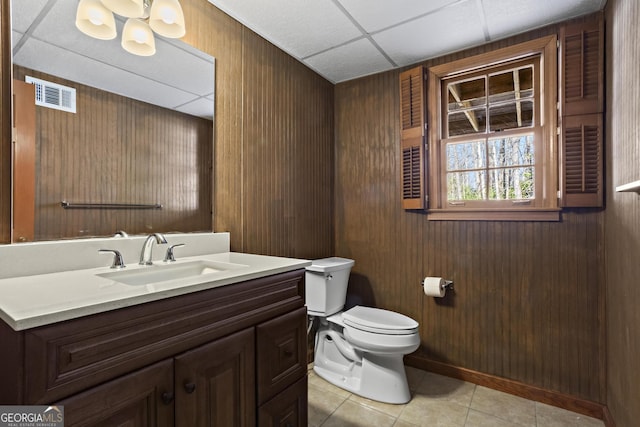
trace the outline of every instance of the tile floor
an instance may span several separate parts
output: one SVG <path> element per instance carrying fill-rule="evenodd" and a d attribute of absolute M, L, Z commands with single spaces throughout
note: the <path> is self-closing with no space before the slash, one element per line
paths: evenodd
<path fill-rule="evenodd" d="M 473 384 L 408 367 L 407 373 L 413 397 L 409 403 L 404 405 L 391 405 L 365 399 L 334 386 L 316 375 L 310 366 L 308 381 L 308 413 L 309 427 L 415 427 L 419 426 L 438 427 L 565 427 L 605 427 L 601 420 L 596 419 Z"/>

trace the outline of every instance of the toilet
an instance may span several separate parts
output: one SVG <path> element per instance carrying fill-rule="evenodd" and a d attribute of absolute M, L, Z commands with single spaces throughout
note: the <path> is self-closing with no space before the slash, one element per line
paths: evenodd
<path fill-rule="evenodd" d="M 308 314 L 319 323 L 315 337 L 314 370 L 318 376 L 341 388 L 369 399 L 387 403 L 398 404 L 407 403 L 411 398 L 403 362 L 403 356 L 416 350 L 420 343 L 417 322 L 409 317 L 395 312 L 371 307 L 357 306 L 342 312 L 345 304 L 349 273 L 355 261 L 345 258 L 333 257 L 313 261 L 306 269 L 305 278 L 305 298 Z"/>

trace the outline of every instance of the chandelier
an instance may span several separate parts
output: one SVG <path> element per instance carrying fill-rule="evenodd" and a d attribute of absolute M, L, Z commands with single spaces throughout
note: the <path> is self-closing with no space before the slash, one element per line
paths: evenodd
<path fill-rule="evenodd" d="M 181 38 L 186 32 L 183 13 L 179 0 L 80 0 L 76 14 L 76 27 L 84 33 L 97 39 L 106 40 L 114 39 L 117 35 L 114 13 L 127 18 L 122 32 L 121 45 L 125 50 L 133 54 L 143 56 L 150 56 L 156 53 L 154 33 L 169 38 Z"/>

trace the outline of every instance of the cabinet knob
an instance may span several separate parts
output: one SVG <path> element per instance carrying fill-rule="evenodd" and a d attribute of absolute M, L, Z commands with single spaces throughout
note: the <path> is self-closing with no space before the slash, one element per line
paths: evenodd
<path fill-rule="evenodd" d="M 185 383 L 184 385 L 185 391 L 189 394 L 193 393 L 195 391 L 196 385 L 195 383 Z"/>
<path fill-rule="evenodd" d="M 170 392 L 163 392 L 161 396 L 162 400 L 165 405 L 169 405 L 174 399 L 174 393 Z"/>

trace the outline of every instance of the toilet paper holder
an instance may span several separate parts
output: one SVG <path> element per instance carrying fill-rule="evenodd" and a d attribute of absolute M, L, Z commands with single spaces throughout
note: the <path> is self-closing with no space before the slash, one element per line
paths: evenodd
<path fill-rule="evenodd" d="M 444 280 L 444 283 L 440 285 L 441 290 L 453 290 L 454 288 L 454 282 L 450 280 Z M 420 286 L 422 287 L 423 286 L 423 282 L 420 282 Z"/>
<path fill-rule="evenodd" d="M 454 289 L 454 285 L 453 281 L 449 280 L 444 280 L 444 282 L 441 286 L 441 289 L 446 290 L 452 290 Z"/>

